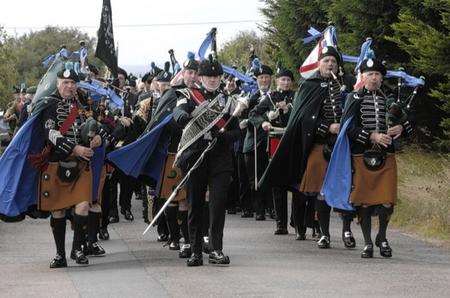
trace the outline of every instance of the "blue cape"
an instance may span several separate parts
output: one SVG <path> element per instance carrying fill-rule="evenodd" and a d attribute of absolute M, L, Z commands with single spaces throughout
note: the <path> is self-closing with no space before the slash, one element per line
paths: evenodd
<path fill-rule="evenodd" d="M 169 138 L 161 138 L 161 133 L 163 132 L 164 128 L 172 119 L 172 113 L 170 113 L 157 125 L 148 132 L 144 134 L 135 141 L 123 147 L 108 154 L 107 159 L 113 163 L 122 171 L 126 174 L 137 179 L 141 174 L 149 177 L 156 181 L 160 180 L 161 171 L 167 155 L 167 151 L 169 143 Z"/>
<path fill-rule="evenodd" d="M 39 171 L 32 166 L 28 159 L 29 155 L 41 152 L 45 144 L 44 129 L 39 117 L 40 113 L 36 113 L 27 120 L 17 133 L 3 154 L 0 158 L 0 214 L 3 218 L 14 217 L 24 214 L 37 204 L 38 195 Z M 104 163 L 105 150 L 102 146 L 94 150 L 94 155 L 91 161 L 91 165 L 93 172 L 93 194 L 95 198 L 98 193 L 102 168 Z"/>
<path fill-rule="evenodd" d="M 352 117 L 351 117 L 346 120 L 341 128 L 330 159 L 324 181 L 322 186 L 321 193 L 325 198 L 328 205 L 334 208 L 351 211 L 355 210 L 349 202 L 349 199 L 351 190 L 352 182 L 351 154 L 350 149 L 350 143 L 347 134 L 347 128 L 351 125 Z"/>

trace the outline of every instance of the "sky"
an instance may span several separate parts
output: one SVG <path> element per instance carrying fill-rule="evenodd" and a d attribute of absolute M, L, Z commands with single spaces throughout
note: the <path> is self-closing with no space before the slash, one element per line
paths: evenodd
<path fill-rule="evenodd" d="M 223 43 L 232 39 L 239 31 L 252 30 L 259 32 L 257 25 L 264 21 L 259 9 L 262 5 L 259 0 L 202 0 L 196 1 L 174 0 L 111 0 L 115 42 L 119 44 L 119 66 L 148 65 L 154 60 L 159 66 L 169 59 L 168 50 L 174 49 L 177 60 L 181 63 L 185 60 L 187 51 L 196 51 L 206 35 L 212 27 L 217 27 L 217 40 L 219 49 Z M 67 1 L 49 0 L 31 1 L 19 0 L 9 1 L 1 0 L 0 25 L 4 27 L 9 35 L 19 35 L 41 29 L 47 25 L 69 27 L 75 27 L 95 38 L 98 29 L 101 14 L 102 0 L 87 0 Z M 231 22 L 239 21 L 239 23 L 218 23 L 216 22 Z"/>

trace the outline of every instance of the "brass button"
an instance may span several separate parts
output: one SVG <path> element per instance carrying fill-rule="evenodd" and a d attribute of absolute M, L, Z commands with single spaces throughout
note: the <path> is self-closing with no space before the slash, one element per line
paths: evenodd
<path fill-rule="evenodd" d="M 43 192 L 43 196 L 47 198 L 48 196 L 49 198 L 49 194 L 50 195 L 48 191 L 44 191 L 46 192 Z"/>
<path fill-rule="evenodd" d="M 47 173 L 46 172 L 43 176 L 43 179 L 47 181 L 48 180 L 50 179 L 50 175 Z"/>

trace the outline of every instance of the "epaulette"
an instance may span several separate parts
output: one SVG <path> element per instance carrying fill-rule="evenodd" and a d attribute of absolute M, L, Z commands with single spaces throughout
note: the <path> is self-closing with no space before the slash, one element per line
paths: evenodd
<path fill-rule="evenodd" d="M 189 90 L 189 88 L 180 88 L 182 89 L 177 89 L 175 90 L 178 96 L 179 97 L 183 97 L 187 99 L 190 99 L 191 98 L 191 94 Z"/>

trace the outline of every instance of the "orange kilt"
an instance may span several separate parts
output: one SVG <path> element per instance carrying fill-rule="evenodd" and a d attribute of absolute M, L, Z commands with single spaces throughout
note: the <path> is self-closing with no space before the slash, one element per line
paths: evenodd
<path fill-rule="evenodd" d="M 162 198 L 167 199 L 169 198 L 173 191 L 183 178 L 182 171 L 178 168 L 173 166 L 176 154 L 174 153 L 168 153 L 165 163 L 162 170 L 159 189 L 160 189 L 158 197 Z M 179 191 L 175 198 L 174 198 L 173 202 L 180 201 L 186 199 L 186 191 L 184 187 L 179 190 Z"/>
<path fill-rule="evenodd" d="M 302 180 L 300 184 L 300 192 L 311 193 L 320 193 L 321 188 L 325 177 L 328 164 L 323 155 L 323 144 L 314 144 L 308 158 L 307 165 L 306 169 L 303 175 Z"/>
<path fill-rule="evenodd" d="M 91 169 L 86 167 L 86 163 L 84 163 L 79 177 L 74 183 L 69 183 L 63 182 L 57 177 L 58 162 L 50 162 L 46 170 L 41 173 L 39 184 L 39 192 L 38 209 L 44 211 L 52 211 L 59 210 L 70 207 L 85 201 L 91 202 L 94 201 L 100 201 L 102 191 L 105 179 L 105 169 L 103 169 L 99 189 L 96 200 L 92 200 L 92 173 Z"/>
<path fill-rule="evenodd" d="M 352 164 L 354 172 L 352 182 L 352 190 L 350 196 L 350 202 L 357 206 L 364 205 L 368 206 L 384 204 L 390 204 L 394 205 L 397 199 L 397 168 L 395 154 L 388 152 L 384 166 L 380 169 L 376 171 L 368 170 L 364 163 L 362 154 L 352 156 Z"/>

